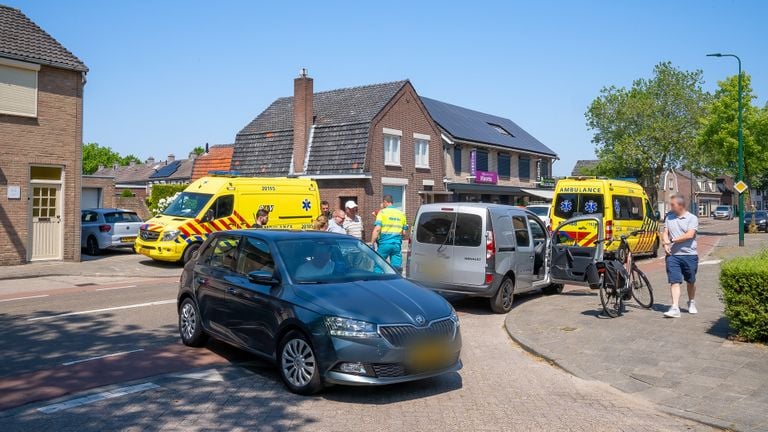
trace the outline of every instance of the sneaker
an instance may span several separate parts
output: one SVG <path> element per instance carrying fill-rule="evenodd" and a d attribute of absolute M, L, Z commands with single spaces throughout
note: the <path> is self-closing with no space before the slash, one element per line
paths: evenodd
<path fill-rule="evenodd" d="M 695 301 L 692 300 L 688 302 L 688 313 L 691 314 L 697 314 L 698 312 L 698 311 L 696 307 Z"/>
<path fill-rule="evenodd" d="M 671 307 L 668 311 L 664 313 L 664 317 L 671 318 L 679 318 L 681 315 L 679 307 Z"/>

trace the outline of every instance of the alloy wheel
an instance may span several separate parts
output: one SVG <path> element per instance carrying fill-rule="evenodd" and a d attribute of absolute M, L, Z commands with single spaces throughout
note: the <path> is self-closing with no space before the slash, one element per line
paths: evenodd
<path fill-rule="evenodd" d="M 513 301 L 513 283 L 508 279 L 503 282 L 501 289 L 502 289 L 502 304 L 505 309 L 511 309 Z"/>
<path fill-rule="evenodd" d="M 197 322 L 197 318 L 195 310 L 193 306 L 189 301 L 182 307 L 181 318 L 181 331 L 184 339 L 189 340 L 193 337 L 196 327 Z"/>
<path fill-rule="evenodd" d="M 282 367 L 283 375 L 291 385 L 298 387 L 303 387 L 309 384 L 313 377 L 315 372 L 315 360 L 313 352 L 311 348 L 307 342 L 299 338 L 295 338 L 287 342 L 284 346 L 282 352 Z"/>

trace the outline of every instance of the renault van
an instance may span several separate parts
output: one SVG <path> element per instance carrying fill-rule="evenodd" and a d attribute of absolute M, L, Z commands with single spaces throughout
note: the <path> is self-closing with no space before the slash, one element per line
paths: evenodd
<path fill-rule="evenodd" d="M 659 227 L 660 213 L 653 208 L 642 186 L 634 182 L 593 177 L 568 177 L 556 183 L 550 217 L 553 229 L 568 219 L 579 216 L 601 215 L 605 238 L 610 238 L 642 229 L 645 233 L 628 239 L 633 254 L 657 256 L 660 244 Z M 594 229 L 595 224 L 585 222 L 578 225 L 571 225 L 572 232 L 568 233 L 580 247 L 592 247 L 599 234 Z M 614 242 L 607 246 L 605 251 L 609 256 L 619 248 L 619 242 Z"/>
<path fill-rule="evenodd" d="M 134 247 L 135 251 L 158 261 L 187 262 L 211 232 L 224 230 L 248 228 L 254 224 L 257 211 L 261 209 L 269 210 L 269 222 L 264 228 L 271 229 L 311 229 L 313 219 L 320 214 L 318 187 L 314 180 L 298 178 L 241 177 L 228 175 L 204 177 L 190 184 L 164 211 L 141 226 Z"/>

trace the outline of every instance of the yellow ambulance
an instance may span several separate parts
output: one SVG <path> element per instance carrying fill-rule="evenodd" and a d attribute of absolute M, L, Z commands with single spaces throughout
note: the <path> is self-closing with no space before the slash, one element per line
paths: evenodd
<path fill-rule="evenodd" d="M 654 256 L 658 254 L 660 241 L 659 230 L 659 214 L 652 205 L 642 186 L 634 182 L 595 177 L 568 177 L 558 181 L 555 187 L 554 196 L 550 212 L 552 230 L 572 217 L 583 215 L 601 215 L 606 238 L 616 237 L 637 230 L 645 230 L 644 234 L 627 238 L 633 254 L 645 254 Z M 558 235 L 567 235 L 574 243 L 584 247 L 592 246 L 598 238 L 594 223 L 584 221 L 564 226 Z M 620 244 L 617 240 L 606 247 L 607 252 L 616 250 Z"/>
<path fill-rule="evenodd" d="M 311 229 L 313 220 L 320 214 L 319 190 L 315 181 L 309 179 L 291 178 L 242 177 L 230 175 L 204 177 L 190 184 L 164 211 L 141 226 L 134 248 L 136 252 L 159 261 L 174 261 L 187 262 L 211 232 L 224 230 L 249 228 L 254 224 L 257 210 L 264 209 L 269 210 L 269 223 L 263 228 L 272 229 Z"/>

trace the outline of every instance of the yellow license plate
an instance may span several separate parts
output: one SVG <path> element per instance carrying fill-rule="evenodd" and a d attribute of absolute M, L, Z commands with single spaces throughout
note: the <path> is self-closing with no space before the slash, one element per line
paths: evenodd
<path fill-rule="evenodd" d="M 413 347 L 410 353 L 410 364 L 413 369 L 418 370 L 428 370 L 448 366 L 451 360 L 452 356 L 448 345 L 444 343 L 431 343 Z"/>
<path fill-rule="evenodd" d="M 121 242 L 126 243 L 131 243 L 135 242 L 136 238 L 137 237 L 122 237 L 121 240 Z"/>

